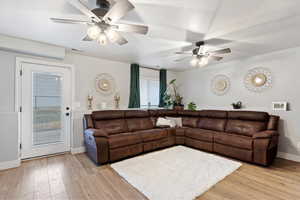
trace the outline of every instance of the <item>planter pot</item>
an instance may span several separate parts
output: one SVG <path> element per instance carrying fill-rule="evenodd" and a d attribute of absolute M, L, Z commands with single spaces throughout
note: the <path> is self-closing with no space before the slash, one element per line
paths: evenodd
<path fill-rule="evenodd" d="M 173 109 L 177 111 L 181 111 L 184 110 L 184 106 L 174 106 Z"/>

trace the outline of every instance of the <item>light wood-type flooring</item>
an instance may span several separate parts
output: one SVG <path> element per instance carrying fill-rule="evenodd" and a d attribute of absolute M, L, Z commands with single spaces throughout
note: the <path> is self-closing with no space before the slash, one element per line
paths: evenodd
<path fill-rule="evenodd" d="M 13 200 L 17 199 L 24 200 L 34 200 L 39 199 L 44 200 L 57 199 L 64 200 L 68 199 L 85 200 L 138 200 L 147 198 L 124 180 L 108 165 L 99 167 L 90 161 L 88 157 L 84 154 L 70 155 L 72 154 L 65 154 L 56 156 L 26 161 L 18 168 L 0 171 L 0 200 Z M 281 159 L 277 159 L 271 167 L 265 168 L 244 163 L 242 167 L 217 184 L 201 196 L 196 200 L 295 200 L 300 200 L 300 163 L 285 160 Z"/>

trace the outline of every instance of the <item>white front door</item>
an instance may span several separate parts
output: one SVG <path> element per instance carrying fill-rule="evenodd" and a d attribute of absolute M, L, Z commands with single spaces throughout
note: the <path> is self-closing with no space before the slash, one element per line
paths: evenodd
<path fill-rule="evenodd" d="M 38 64 L 22 63 L 21 90 L 21 157 L 22 159 L 58 153 L 68 151 L 70 150 L 70 128 L 71 122 L 70 118 L 71 112 L 71 73 L 69 69 L 61 67 Z"/>

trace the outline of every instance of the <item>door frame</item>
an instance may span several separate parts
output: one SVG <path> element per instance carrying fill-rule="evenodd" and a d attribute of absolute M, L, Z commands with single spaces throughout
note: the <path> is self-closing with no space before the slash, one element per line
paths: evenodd
<path fill-rule="evenodd" d="M 49 67 L 59 67 L 64 68 L 70 70 L 71 88 L 71 92 L 70 90 L 71 96 L 71 102 L 70 129 L 70 138 L 69 136 L 70 152 L 72 147 L 74 138 L 73 129 L 73 114 L 75 98 L 75 70 L 74 65 L 70 64 L 48 61 L 32 58 L 20 57 L 16 57 L 15 78 L 15 112 L 18 113 L 18 147 L 17 145 L 19 159 L 21 159 L 21 151 L 22 133 L 21 124 L 22 126 L 21 116 L 21 112 L 20 108 L 22 104 L 22 82 L 21 78 L 22 74 L 21 75 L 22 64 L 25 63 L 31 64 L 46 65 Z"/>

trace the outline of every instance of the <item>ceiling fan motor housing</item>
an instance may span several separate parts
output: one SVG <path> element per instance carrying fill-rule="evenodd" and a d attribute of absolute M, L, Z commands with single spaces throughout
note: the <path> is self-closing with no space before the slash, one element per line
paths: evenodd
<path fill-rule="evenodd" d="M 98 16 L 102 17 L 107 13 L 110 8 L 110 2 L 109 2 L 106 0 L 97 0 L 96 4 L 97 4 L 98 7 L 92 10 L 93 13 Z"/>

